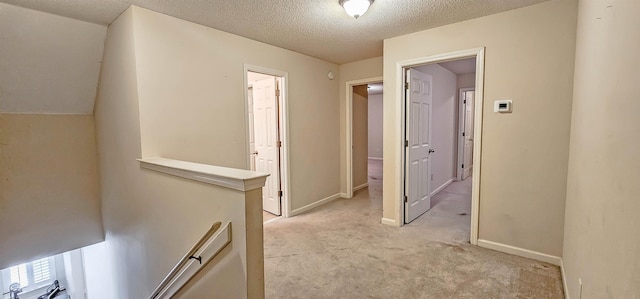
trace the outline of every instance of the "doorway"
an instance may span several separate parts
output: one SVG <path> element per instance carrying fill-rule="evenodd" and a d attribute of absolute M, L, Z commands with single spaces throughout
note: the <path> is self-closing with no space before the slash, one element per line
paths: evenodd
<path fill-rule="evenodd" d="M 247 141 L 247 169 L 269 174 L 262 190 L 263 216 L 265 221 L 288 215 L 287 179 L 286 122 L 286 73 L 253 66 L 245 66 L 246 91 Z"/>
<path fill-rule="evenodd" d="M 345 134 L 346 138 L 345 142 L 346 154 L 346 193 L 342 197 L 352 198 L 355 192 L 361 189 L 368 187 L 369 167 L 369 157 L 376 157 L 370 154 L 368 138 L 369 125 L 368 118 L 368 101 L 369 91 L 375 92 L 376 88 L 380 90 L 377 96 L 382 104 L 382 77 L 374 77 L 370 78 L 350 81 L 346 82 L 346 129 Z M 380 152 L 380 159 L 376 162 L 379 164 L 380 180 L 382 177 L 382 141 L 380 137 L 380 144 L 372 149 Z"/>
<path fill-rule="evenodd" d="M 354 185 L 353 190 L 354 194 L 360 190 L 373 188 L 380 192 L 382 188 L 382 168 L 383 140 L 382 123 L 383 113 L 382 100 L 383 86 L 382 82 L 371 83 L 353 86 L 352 101 L 352 161 L 351 161 L 353 172 L 352 180 Z"/>
<path fill-rule="evenodd" d="M 472 244 L 477 244 L 479 195 L 479 159 L 481 148 L 482 89 L 484 65 L 484 48 L 470 50 L 412 60 L 399 64 L 398 69 L 402 84 L 402 134 L 404 141 L 401 145 L 401 156 L 396 165 L 401 171 L 401 182 L 400 214 L 403 224 L 411 223 L 433 207 L 432 198 L 442 191 L 448 192 L 450 188 L 458 186 L 463 178 L 464 169 L 458 169 L 463 163 L 464 156 L 460 157 L 460 151 L 464 151 L 464 141 L 468 142 L 467 157 L 476 162 L 474 166 L 466 169 L 470 176 L 461 187 L 468 188 L 468 215 L 466 211 L 458 214 L 468 217 L 469 239 Z M 474 74 L 464 74 L 473 82 L 473 86 L 460 86 L 462 74 L 455 71 L 455 64 L 472 64 Z M 463 102 L 470 93 L 460 93 L 462 87 L 477 90 L 469 106 L 459 107 L 459 101 Z M 452 78 L 450 83 L 444 87 L 440 86 L 443 74 Z M 460 119 L 460 111 L 469 108 L 469 119 Z M 474 123 L 466 128 L 460 127 L 461 122 L 465 124 Z M 466 141 L 457 134 L 465 132 Z M 431 68 L 434 73 L 424 70 Z M 458 93 L 465 97 L 461 99 Z"/>
<path fill-rule="evenodd" d="M 475 82 L 475 58 L 463 59 L 411 67 L 407 71 L 408 84 L 405 93 L 408 113 L 406 127 L 412 130 L 407 130 L 406 161 L 406 176 L 411 179 L 405 182 L 405 193 L 407 203 L 405 217 L 405 223 L 411 222 L 444 199 L 454 197 L 445 195 L 437 196 L 441 191 L 463 193 L 470 184 L 458 184 L 454 182 L 463 180 L 470 176 L 473 146 L 473 123 L 473 98 Z M 459 214 L 465 216 L 470 214 L 471 195 L 468 191 L 468 198 L 457 198 Z M 468 219 L 457 219 L 463 221 Z"/>

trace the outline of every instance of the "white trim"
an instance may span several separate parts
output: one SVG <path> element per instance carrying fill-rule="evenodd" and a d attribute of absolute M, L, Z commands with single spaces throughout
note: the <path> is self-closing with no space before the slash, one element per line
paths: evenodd
<path fill-rule="evenodd" d="M 264 222 L 263 221 L 263 225 L 270 223 L 283 218 L 282 216 L 278 216 L 278 217 L 268 220 Z"/>
<path fill-rule="evenodd" d="M 84 266 L 83 254 L 81 249 L 74 249 L 76 250 L 69 251 L 62 254 L 64 263 L 64 271 L 67 282 L 67 291 L 71 298 L 83 298 L 87 291 L 86 284 L 86 277 L 84 271 L 85 267 Z"/>
<path fill-rule="evenodd" d="M 565 269 L 562 257 L 560 260 L 560 264 L 561 276 L 563 285 L 564 295 L 565 299 L 570 299 L 570 297 L 568 291 L 567 277 L 566 276 Z"/>
<path fill-rule="evenodd" d="M 561 261 L 560 257 L 550 255 L 534 251 L 513 246 L 495 242 L 479 239 L 477 245 L 481 247 L 510 254 L 540 261 L 552 264 L 558 266 L 560 266 Z"/>
<path fill-rule="evenodd" d="M 369 160 L 377 160 L 382 161 L 383 159 L 384 158 L 376 157 L 368 157 Z"/>
<path fill-rule="evenodd" d="M 93 115 L 93 111 L 91 111 L 87 113 L 83 113 L 79 112 L 75 113 L 53 112 L 28 111 L 12 112 L 9 111 L 5 112 L 3 110 L 2 114 L 13 115 L 33 115 L 35 114 L 40 115 L 44 115 L 65 116 L 91 116 Z M 22 292 L 20 296 L 24 296 Z"/>
<path fill-rule="evenodd" d="M 355 194 L 355 192 L 368 187 L 368 183 L 363 183 L 365 184 L 362 184 L 358 186 L 354 187 L 353 191 Z"/>
<path fill-rule="evenodd" d="M 290 150 L 289 118 L 289 92 L 288 88 L 289 82 L 289 77 L 287 72 L 249 64 L 244 64 L 244 74 L 243 72 L 244 86 L 243 90 L 244 94 L 246 137 L 245 139 L 246 155 L 247 160 L 246 169 L 250 169 L 250 156 L 248 108 L 248 83 L 247 72 L 255 72 L 282 78 L 281 95 L 282 95 L 280 108 L 282 117 L 280 127 L 280 135 L 282 143 L 281 168 L 281 175 L 280 179 L 283 193 L 281 207 L 282 217 L 287 218 L 293 216 L 291 209 L 291 202 L 292 200 L 290 196 L 291 192 L 290 179 L 290 159 L 289 154 Z"/>
<path fill-rule="evenodd" d="M 430 197 L 434 196 L 435 195 L 446 188 L 447 187 L 451 184 L 453 183 L 455 178 L 452 178 L 450 179 L 439 187 L 432 191 L 430 195 Z"/>
<path fill-rule="evenodd" d="M 465 137 L 461 136 L 464 130 L 464 125 L 466 109 L 464 105 L 462 96 L 464 92 L 469 91 L 475 91 L 475 87 L 471 88 L 460 88 L 458 94 L 458 128 L 457 132 L 458 136 L 457 141 L 457 155 L 458 159 L 457 164 L 456 178 L 461 181 L 463 180 L 462 177 L 464 173 L 462 167 L 464 160 L 464 153 Z M 475 95 L 474 97 L 474 106 L 475 104 Z"/>
<path fill-rule="evenodd" d="M 482 151 L 482 113 L 484 93 L 484 70 L 485 48 L 476 48 L 471 49 L 424 57 L 417 58 L 401 61 L 396 64 L 396 90 L 395 99 L 391 99 L 396 103 L 396 116 L 395 131 L 401 133 L 395 136 L 398 149 L 395 154 L 393 164 L 398 169 L 395 173 L 394 179 L 397 191 L 395 203 L 396 219 L 399 219 L 399 226 L 402 226 L 404 221 L 404 157 L 405 153 L 404 146 L 404 142 L 405 130 L 404 126 L 405 120 L 404 105 L 404 69 L 426 64 L 437 63 L 476 57 L 476 73 L 474 113 L 475 113 L 474 126 L 474 153 L 473 157 L 474 163 L 472 178 L 472 202 L 470 232 L 470 243 L 474 245 L 478 245 L 479 218 L 481 153 Z"/>
<path fill-rule="evenodd" d="M 343 198 L 348 198 L 347 195 L 347 193 L 340 193 L 340 197 Z"/>
<path fill-rule="evenodd" d="M 473 158 L 474 166 L 472 169 L 472 205 L 470 231 L 470 243 L 476 245 L 477 245 L 479 236 L 479 213 L 480 195 L 481 173 L 482 132 L 483 120 L 484 94 L 484 74 L 485 48 L 479 48 L 476 57 L 476 76 L 474 100 L 474 141 L 473 145 L 474 149 Z"/>
<path fill-rule="evenodd" d="M 405 214 L 404 205 L 404 194 L 405 190 L 404 179 L 405 171 L 404 160 L 405 150 L 404 146 L 405 132 L 405 105 L 404 101 L 405 97 L 405 93 L 404 82 L 406 81 L 404 67 L 401 63 L 396 63 L 396 90 L 395 99 L 392 100 L 396 107 L 396 122 L 393 124 L 394 128 L 394 132 L 398 133 L 395 140 L 396 144 L 399 148 L 399 150 L 395 152 L 393 164 L 394 168 L 394 180 L 396 184 L 396 200 L 394 200 L 394 206 L 396 214 L 396 225 L 400 227 L 404 225 Z M 383 140 L 391 140 L 388 138 L 383 134 Z M 383 180 L 387 180 L 384 177 L 384 170 L 383 173 Z M 383 195 L 383 207 L 385 199 Z"/>
<path fill-rule="evenodd" d="M 392 226 L 399 226 L 397 222 L 393 219 L 386 218 L 382 218 L 381 221 L 382 224 Z"/>
<path fill-rule="evenodd" d="M 336 199 L 341 198 L 341 194 L 339 193 L 338 193 L 312 203 L 300 208 L 291 211 L 291 216 L 295 216 L 322 205 L 330 202 Z"/>
<path fill-rule="evenodd" d="M 346 175 L 345 173 L 347 196 L 344 198 L 352 198 L 354 190 L 353 185 L 353 141 L 352 137 L 353 123 L 353 86 L 366 84 L 383 82 L 383 77 L 381 76 L 356 80 L 346 81 L 346 111 L 345 115 L 346 119 L 345 133 L 346 165 Z"/>
<path fill-rule="evenodd" d="M 228 188 L 241 191 L 247 191 L 261 188 L 265 185 L 266 178 L 269 174 L 262 173 L 239 169 L 216 166 L 169 159 L 158 157 L 138 159 L 141 168 L 152 170 L 171 175 Z"/>

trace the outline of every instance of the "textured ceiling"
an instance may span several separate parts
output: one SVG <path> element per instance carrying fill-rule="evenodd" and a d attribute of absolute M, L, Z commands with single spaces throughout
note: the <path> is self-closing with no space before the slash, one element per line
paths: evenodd
<path fill-rule="evenodd" d="M 356 20 L 348 16 L 336 0 L 184 0 L 180 1 L 166 0 L 0 0 L 2 2 L 99 24 L 108 25 L 131 4 L 228 32 L 340 64 L 382 55 L 383 39 L 496 13 L 546 1 L 540 0 L 376 0 L 365 15 Z"/>

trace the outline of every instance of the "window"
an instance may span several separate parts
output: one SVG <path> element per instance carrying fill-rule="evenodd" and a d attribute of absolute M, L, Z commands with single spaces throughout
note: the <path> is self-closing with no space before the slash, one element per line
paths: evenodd
<path fill-rule="evenodd" d="M 7 292 L 11 284 L 15 283 L 19 283 L 24 293 L 28 292 L 47 286 L 53 282 L 56 274 L 54 257 L 48 257 L 15 266 L 2 270 L 2 274 L 0 284 L 2 287 L 2 293 Z"/>

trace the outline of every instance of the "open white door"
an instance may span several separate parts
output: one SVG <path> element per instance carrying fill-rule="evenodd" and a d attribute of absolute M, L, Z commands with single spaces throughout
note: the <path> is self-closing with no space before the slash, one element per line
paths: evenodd
<path fill-rule="evenodd" d="M 254 123 L 255 145 L 255 171 L 269 173 L 263 191 L 263 209 L 268 212 L 277 215 L 281 215 L 279 160 L 279 132 L 278 127 L 279 117 L 277 80 L 275 77 L 263 80 L 252 83 L 253 93 L 253 107 Z"/>
<path fill-rule="evenodd" d="M 253 88 L 249 86 L 248 91 L 248 110 L 249 138 L 250 166 L 250 170 L 256 171 L 256 163 L 255 136 L 254 127 L 255 127 L 254 123 L 255 119 L 254 117 L 253 98 Z"/>
<path fill-rule="evenodd" d="M 406 106 L 405 177 L 405 223 L 409 223 L 430 209 L 431 205 L 430 195 L 431 191 L 430 189 L 431 165 L 430 155 L 433 151 L 431 147 L 431 124 L 432 102 L 432 78 L 430 75 L 417 71 L 413 69 L 409 69 L 406 76 L 408 85 L 406 89 Z"/>
<path fill-rule="evenodd" d="M 464 148 L 462 170 L 463 168 L 462 178 L 463 180 L 470 176 L 472 172 L 473 160 L 472 161 L 473 153 L 474 112 L 474 99 L 475 91 L 464 91 L 464 100 L 463 102 L 465 106 L 464 119 L 464 132 L 463 136 L 464 140 Z"/>

